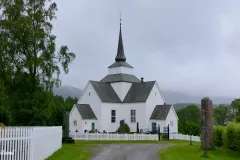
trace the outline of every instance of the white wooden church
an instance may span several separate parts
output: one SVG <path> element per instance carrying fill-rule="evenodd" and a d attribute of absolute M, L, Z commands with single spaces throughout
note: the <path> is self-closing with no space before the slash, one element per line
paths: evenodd
<path fill-rule="evenodd" d="M 70 135 L 76 133 L 76 129 L 80 133 L 84 133 L 85 131 L 96 130 L 96 129 L 101 132 L 116 132 L 116 131 L 120 125 L 120 121 L 123 120 L 127 123 L 130 128 L 131 132 L 136 132 L 137 128 L 137 121 L 139 124 L 139 130 L 155 130 L 160 124 L 160 130 L 163 131 L 163 127 L 170 126 L 170 132 L 178 133 L 178 118 L 173 106 L 171 105 L 167 105 L 161 92 L 159 85 L 156 81 L 149 81 L 145 82 L 143 78 L 139 79 L 133 74 L 133 67 L 126 62 L 124 51 L 121 28 L 121 23 L 120 25 L 120 29 L 117 53 L 114 63 L 108 67 L 108 74 L 101 81 L 89 81 L 84 89 L 83 93 L 76 104 L 73 107 L 69 116 Z"/>

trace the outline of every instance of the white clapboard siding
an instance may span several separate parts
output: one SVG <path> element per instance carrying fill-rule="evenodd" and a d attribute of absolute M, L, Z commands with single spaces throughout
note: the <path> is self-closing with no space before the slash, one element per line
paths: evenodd
<path fill-rule="evenodd" d="M 54 152 L 60 148 L 61 148 L 62 142 L 62 127 L 56 126 L 58 127 L 12 127 L 0 128 L 0 160 L 44 160 Z"/>

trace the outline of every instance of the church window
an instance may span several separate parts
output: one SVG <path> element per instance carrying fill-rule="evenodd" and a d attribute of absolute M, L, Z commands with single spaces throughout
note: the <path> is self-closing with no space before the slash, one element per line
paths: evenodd
<path fill-rule="evenodd" d="M 135 123 L 136 121 L 136 110 L 131 110 L 131 123 Z"/>
<path fill-rule="evenodd" d="M 74 126 L 77 126 L 77 121 L 74 121 Z"/>
<path fill-rule="evenodd" d="M 155 91 L 155 97 L 157 93 Z"/>
<path fill-rule="evenodd" d="M 111 122 L 114 123 L 116 122 L 116 110 L 111 110 Z"/>
<path fill-rule="evenodd" d="M 91 94 L 91 92 L 89 92 L 89 97 Z"/>
<path fill-rule="evenodd" d="M 170 121 L 170 126 L 173 126 L 173 121 Z"/>

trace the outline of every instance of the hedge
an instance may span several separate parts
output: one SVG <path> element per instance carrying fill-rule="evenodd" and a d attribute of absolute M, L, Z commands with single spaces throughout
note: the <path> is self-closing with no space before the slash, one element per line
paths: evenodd
<path fill-rule="evenodd" d="M 214 129 L 214 143 L 217 147 L 221 147 L 223 144 L 223 135 L 225 128 L 226 127 L 220 126 L 215 126 Z"/>
<path fill-rule="evenodd" d="M 240 123 L 232 123 L 227 126 L 225 132 L 224 130 L 223 139 L 223 144 L 225 148 L 233 149 L 236 150 L 240 151 Z"/>
<path fill-rule="evenodd" d="M 215 126 L 214 129 L 214 144 L 218 147 L 224 146 L 222 147 L 235 150 L 240 151 L 240 123 L 230 123 L 229 125 L 225 127 L 219 126 Z"/>

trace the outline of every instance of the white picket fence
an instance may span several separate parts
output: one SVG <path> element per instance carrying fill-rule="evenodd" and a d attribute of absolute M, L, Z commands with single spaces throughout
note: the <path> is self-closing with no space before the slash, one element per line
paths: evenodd
<path fill-rule="evenodd" d="M 184 140 L 188 140 L 192 139 L 192 141 L 200 142 L 200 137 L 198 136 L 194 136 L 179 134 L 170 134 L 169 137 L 169 139 Z"/>
<path fill-rule="evenodd" d="M 154 134 L 129 134 L 107 133 L 106 134 L 100 133 L 87 133 L 81 134 L 81 133 L 79 134 L 71 135 L 72 138 L 76 140 L 114 140 L 119 141 L 136 140 L 158 140 L 158 135 Z"/>
<path fill-rule="evenodd" d="M 80 134 L 82 133 L 78 133 L 70 136 L 76 140 L 113 140 L 120 141 L 137 140 L 158 140 L 158 134 L 127 134 L 109 133 L 104 134 L 102 133 L 88 133 Z M 169 139 L 186 140 L 190 140 L 190 136 L 189 135 L 175 134 L 170 134 L 169 137 Z M 200 141 L 200 137 L 196 136 L 192 136 L 192 141 Z"/>
<path fill-rule="evenodd" d="M 56 127 L 12 127 L 0 128 L 0 160 L 43 160 L 50 156 L 53 152 L 57 151 L 62 145 L 62 129 L 61 125 Z"/>

